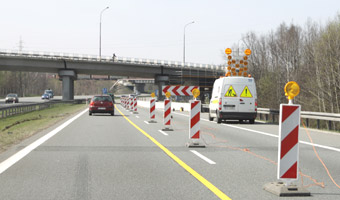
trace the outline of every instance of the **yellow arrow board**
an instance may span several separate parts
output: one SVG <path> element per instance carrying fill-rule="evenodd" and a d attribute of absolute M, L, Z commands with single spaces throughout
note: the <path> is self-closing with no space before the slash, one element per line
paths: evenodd
<path fill-rule="evenodd" d="M 235 91 L 232 86 L 230 86 L 225 95 L 225 97 L 237 97 L 237 95 Z"/>
<path fill-rule="evenodd" d="M 246 85 L 243 91 L 240 96 L 241 97 L 251 98 L 252 96 L 252 95 L 248 87 Z"/>

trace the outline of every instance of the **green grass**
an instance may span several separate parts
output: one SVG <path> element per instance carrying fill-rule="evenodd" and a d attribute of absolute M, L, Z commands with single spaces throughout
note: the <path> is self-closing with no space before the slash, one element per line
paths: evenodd
<path fill-rule="evenodd" d="M 0 152 L 4 151 L 14 144 L 16 144 L 25 139 L 41 131 L 74 114 L 80 111 L 85 109 L 87 106 L 84 104 L 59 104 L 47 109 L 42 110 L 13 116 L 1 119 L 0 126 Z"/>

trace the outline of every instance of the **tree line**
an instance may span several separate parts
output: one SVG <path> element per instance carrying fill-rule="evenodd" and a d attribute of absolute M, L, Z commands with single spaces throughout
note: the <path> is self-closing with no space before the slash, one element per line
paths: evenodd
<path fill-rule="evenodd" d="M 284 86 L 289 81 L 296 81 L 300 86 L 300 94 L 296 97 L 294 103 L 302 104 L 302 110 L 310 111 L 334 113 L 340 113 L 340 15 L 338 14 L 334 19 L 330 20 L 324 25 L 308 20 L 303 27 L 293 24 L 288 25 L 284 22 L 274 30 L 266 34 L 257 34 L 253 32 L 248 32 L 242 39 L 244 45 L 252 50 L 249 62 L 249 72 L 255 79 L 257 84 L 258 100 L 259 107 L 271 108 L 278 109 L 280 104 L 287 102 L 284 92 Z"/>

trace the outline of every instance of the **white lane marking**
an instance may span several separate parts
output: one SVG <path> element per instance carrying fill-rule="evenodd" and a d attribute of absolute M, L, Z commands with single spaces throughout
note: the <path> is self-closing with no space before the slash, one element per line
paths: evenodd
<path fill-rule="evenodd" d="M 217 163 L 213 161 L 206 157 L 194 150 L 190 150 L 190 151 L 202 159 L 210 164 L 215 164 Z"/>
<path fill-rule="evenodd" d="M 86 112 L 88 112 L 88 108 L 77 115 L 67 121 L 58 127 L 40 138 L 26 147 L 9 158 L 1 163 L 0 164 L 0 175 L 10 167 L 23 158 L 32 151 L 39 146 L 55 135 L 59 132 L 78 118 Z"/>
<path fill-rule="evenodd" d="M 223 124 L 221 125 L 228 126 L 233 128 L 237 128 L 239 129 L 248 131 L 257 133 L 268 136 L 273 137 L 279 138 L 278 137 L 278 135 L 274 135 L 274 134 L 267 133 L 260 131 L 258 131 L 246 128 L 236 126 L 227 124 Z"/>
<path fill-rule="evenodd" d="M 139 118 L 139 116 L 134 116 L 137 118 Z"/>
<path fill-rule="evenodd" d="M 257 133 L 268 136 L 278 138 L 278 135 L 268 133 L 260 131 L 258 131 L 246 128 L 236 126 L 227 124 L 222 124 L 222 125 L 243 130 L 252 132 Z M 313 146 L 329 150 L 340 152 L 340 149 L 328 146 L 317 144 L 299 140 L 299 143 L 311 146 Z M 184 116 L 188 117 L 190 116 L 179 113 L 173 112 L 173 113 Z M 206 121 L 213 123 L 215 123 L 216 122 L 210 121 L 206 119 L 201 118 L 201 120 Z"/>
<path fill-rule="evenodd" d="M 157 130 L 164 135 L 168 136 L 169 135 L 165 132 L 161 130 Z"/>
<path fill-rule="evenodd" d="M 149 125 L 149 122 L 147 121 L 145 121 L 143 122 Z"/>

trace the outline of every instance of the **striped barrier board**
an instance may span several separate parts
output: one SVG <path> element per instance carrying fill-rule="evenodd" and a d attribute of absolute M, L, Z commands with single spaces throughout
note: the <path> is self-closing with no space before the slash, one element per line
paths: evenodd
<path fill-rule="evenodd" d="M 156 123 L 155 118 L 155 103 L 156 101 L 153 97 L 150 101 L 150 119 L 149 123 Z"/>
<path fill-rule="evenodd" d="M 137 99 L 135 96 L 134 101 L 134 107 L 133 112 L 134 114 L 138 114 L 137 109 Z"/>
<path fill-rule="evenodd" d="M 290 181 L 289 180 L 298 180 L 298 165 L 299 143 L 299 139 L 300 115 L 301 105 L 280 104 L 280 113 L 279 132 L 279 136 L 278 167 L 278 179 Z"/>
<path fill-rule="evenodd" d="M 166 86 L 162 86 L 162 94 L 165 95 L 167 91 L 171 93 L 171 96 L 192 96 L 192 90 L 197 88 L 198 90 L 199 88 L 199 86 L 177 86 L 170 85 Z"/>
<path fill-rule="evenodd" d="M 201 142 L 200 133 L 200 121 L 201 105 L 201 101 L 197 100 L 192 100 L 188 103 L 190 103 L 190 109 L 189 128 L 189 140 L 190 142 L 185 145 L 188 147 L 203 147 L 204 149 L 205 145 Z"/>
<path fill-rule="evenodd" d="M 170 131 L 174 130 L 170 128 L 171 124 L 171 101 L 169 99 L 165 99 L 164 102 L 164 110 L 163 121 L 165 128 L 161 130 L 166 131 Z"/>
<path fill-rule="evenodd" d="M 129 109 L 131 111 L 133 111 L 133 106 L 134 106 L 133 102 L 133 98 L 131 97 L 130 96 L 129 101 L 130 106 Z"/>

